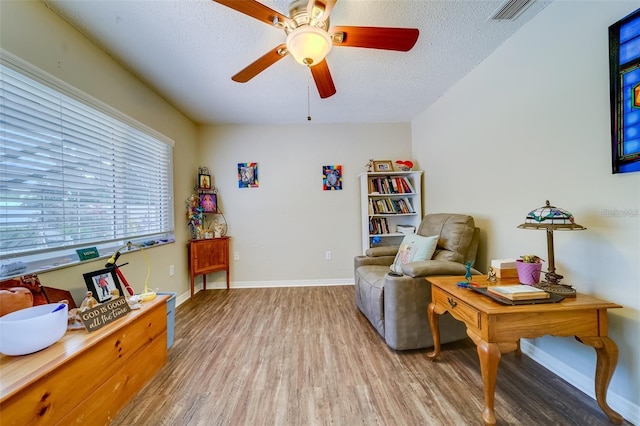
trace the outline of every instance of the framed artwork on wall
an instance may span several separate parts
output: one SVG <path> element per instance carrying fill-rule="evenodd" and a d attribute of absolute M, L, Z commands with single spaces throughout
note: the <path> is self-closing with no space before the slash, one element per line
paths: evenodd
<path fill-rule="evenodd" d="M 252 162 L 254 163 L 238 163 L 238 180 L 239 188 L 254 188 L 259 186 L 258 175 L 258 163 Z"/>
<path fill-rule="evenodd" d="M 609 27 L 609 43 L 611 132 L 612 170 L 613 174 L 640 171 L 640 8 L 629 15 Z"/>
<path fill-rule="evenodd" d="M 336 190 L 342 190 L 342 165 L 327 165 L 323 167 L 323 190 L 327 191 Z"/>

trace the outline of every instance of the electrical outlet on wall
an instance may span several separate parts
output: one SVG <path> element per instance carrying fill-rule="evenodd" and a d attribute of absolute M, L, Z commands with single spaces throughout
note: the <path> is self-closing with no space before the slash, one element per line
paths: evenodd
<path fill-rule="evenodd" d="M 173 265 L 169 265 L 169 276 L 174 276 L 175 274 L 175 266 Z"/>
<path fill-rule="evenodd" d="M 326 251 L 325 254 L 325 260 L 331 260 L 332 258 L 332 252 L 330 251 Z"/>
<path fill-rule="evenodd" d="M 235 253 L 234 251 L 234 259 L 235 261 L 239 261 L 240 259 L 240 253 L 236 251 Z"/>

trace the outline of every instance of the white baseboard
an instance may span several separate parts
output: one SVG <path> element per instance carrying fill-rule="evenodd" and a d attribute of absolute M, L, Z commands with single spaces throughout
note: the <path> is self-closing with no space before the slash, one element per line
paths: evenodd
<path fill-rule="evenodd" d="M 230 288 L 261 288 L 294 287 L 332 286 L 345 285 L 354 285 L 353 278 L 346 278 L 344 279 L 325 279 L 303 280 L 294 280 L 284 281 L 280 280 L 274 281 L 259 281 L 237 282 L 230 282 Z M 226 282 L 209 282 L 207 290 L 218 289 L 226 289 Z M 176 301 L 176 305 L 178 306 L 190 298 L 190 292 L 188 291 L 177 296 Z M 202 290 L 202 284 L 196 285 L 194 291 L 197 292 Z"/>
<path fill-rule="evenodd" d="M 521 349 L 523 353 L 541 365 L 566 381 L 576 388 L 595 400 L 594 379 L 583 374 L 577 371 L 567 364 L 545 352 L 525 339 L 521 339 Z M 640 406 L 622 397 L 609 389 L 607 393 L 607 402 L 610 407 L 624 417 L 625 420 L 633 424 L 640 424 Z"/>
<path fill-rule="evenodd" d="M 311 280 L 271 281 L 261 281 L 239 282 L 233 282 L 230 284 L 231 288 L 248 288 L 291 287 L 304 287 L 325 286 L 354 285 L 353 277 L 346 279 L 317 279 Z M 213 288 L 225 288 L 223 283 L 216 283 L 217 287 Z"/>

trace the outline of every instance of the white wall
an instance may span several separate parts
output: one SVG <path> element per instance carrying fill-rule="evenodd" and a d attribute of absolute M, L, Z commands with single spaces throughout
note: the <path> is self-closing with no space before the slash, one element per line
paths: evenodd
<path fill-rule="evenodd" d="M 43 3 L 34 1 L 0 1 L 0 47 L 155 130 L 174 140 L 174 190 L 176 194 L 186 193 L 193 185 L 194 175 L 197 165 L 196 147 L 197 131 L 195 124 L 154 92 L 115 61 L 47 8 Z M 182 295 L 187 292 L 189 282 L 186 249 L 187 234 L 184 222 L 184 203 L 181 196 L 176 198 L 176 243 L 147 250 L 152 266 L 150 287 L 157 287 L 162 291 L 172 291 Z M 102 269 L 106 260 L 85 262 L 80 265 L 38 275 L 44 285 L 71 290 L 76 302 L 80 302 L 86 289 L 81 273 Z M 142 291 L 147 270 L 144 259 L 138 252 L 121 256 L 121 262 L 129 261 L 130 265 L 123 268 L 123 272 L 136 291 Z M 175 276 L 169 277 L 169 264 L 175 264 Z"/>
<path fill-rule="evenodd" d="M 358 174 L 364 171 L 369 159 L 405 159 L 410 157 L 411 140 L 409 123 L 397 124 L 345 124 L 327 125 L 307 123 L 298 125 L 256 126 L 227 125 L 203 127 L 200 134 L 202 163 L 209 167 L 219 191 L 219 203 L 228 220 L 232 252 L 240 252 L 240 261 L 231 261 L 231 286 L 304 285 L 353 282 L 353 257 L 361 252 L 359 188 Z M 343 165 L 343 191 L 322 191 L 322 169 L 323 165 Z M 258 162 L 259 188 L 239 188 L 237 178 L 237 163 Z M 332 261 L 325 260 L 325 251 L 332 251 Z M 218 286 L 222 285 L 223 275 L 214 276 Z"/>
<path fill-rule="evenodd" d="M 490 259 L 515 258 L 529 252 L 547 258 L 545 232 L 516 229 L 528 211 L 543 205 L 547 200 L 572 212 L 578 223 L 589 228 L 581 232 L 555 232 L 556 268 L 578 291 L 592 294 L 625 306 L 609 314 L 609 334 L 617 342 L 620 352 L 619 363 L 610 387 L 609 402 L 636 424 L 640 419 L 640 344 L 638 337 L 640 318 L 640 173 L 611 175 L 608 55 L 608 26 L 638 8 L 638 1 L 555 1 L 530 22 L 412 123 L 414 156 L 425 170 L 425 212 L 455 211 L 473 214 L 482 230 L 482 258 L 479 263 L 485 269 Z M 594 350 L 571 339 L 547 337 L 530 341 L 529 353 L 593 396 Z M 631 211 L 631 216 L 607 216 L 606 210 Z"/>

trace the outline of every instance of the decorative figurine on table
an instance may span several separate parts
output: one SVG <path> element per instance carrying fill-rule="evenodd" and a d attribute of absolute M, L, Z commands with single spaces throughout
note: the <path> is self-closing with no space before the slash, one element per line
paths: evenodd
<path fill-rule="evenodd" d="M 367 168 L 367 172 L 372 172 L 373 168 L 373 159 L 370 159 L 368 163 L 364 166 Z"/>
<path fill-rule="evenodd" d="M 465 275 L 465 280 L 468 282 L 466 283 L 470 283 L 472 278 L 471 269 L 472 263 L 471 261 L 467 261 L 465 265 L 466 272 Z"/>
<path fill-rule="evenodd" d="M 80 317 L 80 313 L 79 308 L 72 308 L 68 310 L 68 315 L 67 330 L 71 330 L 84 329 L 84 326 Z M 58 302 L 63 303 L 69 306 L 69 301 L 65 299 Z"/>
<path fill-rule="evenodd" d="M 479 287 L 479 284 L 471 281 L 472 277 L 471 269 L 472 265 L 472 261 L 468 261 L 465 265 L 465 281 L 461 281 L 457 283 L 457 287 L 463 288 L 478 287 Z"/>
<path fill-rule="evenodd" d="M 487 281 L 491 283 L 496 283 L 497 281 L 497 275 L 494 269 L 490 265 L 487 277 Z"/>
<path fill-rule="evenodd" d="M 98 304 L 97 300 L 93 297 L 93 293 L 91 291 L 87 291 L 84 299 L 79 309 L 80 313 L 90 309 L 94 307 Z"/>

